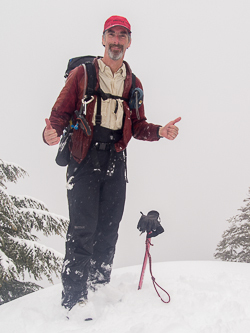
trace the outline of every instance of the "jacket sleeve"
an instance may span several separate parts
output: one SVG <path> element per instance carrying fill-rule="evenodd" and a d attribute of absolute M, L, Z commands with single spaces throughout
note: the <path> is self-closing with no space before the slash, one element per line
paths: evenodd
<path fill-rule="evenodd" d="M 139 109 L 139 117 L 140 119 L 137 118 L 136 111 L 134 108 L 131 113 L 132 129 L 132 133 L 134 138 L 141 140 L 152 141 L 156 141 L 160 139 L 160 137 L 158 133 L 159 132 L 159 128 L 161 125 L 152 124 L 147 122 L 147 119 L 145 115 L 144 108 L 144 104 L 143 102 Z M 143 90 L 143 89 L 142 85 L 140 81 L 136 76 L 136 87 L 137 87 Z"/>
<path fill-rule="evenodd" d="M 62 135 L 64 127 L 67 127 L 70 120 L 74 115 L 74 111 L 79 109 L 81 105 L 81 101 L 83 97 L 83 93 L 85 86 L 85 75 L 83 66 L 79 66 L 72 70 L 69 75 L 66 81 L 65 85 L 61 91 L 52 109 L 50 117 L 50 121 L 52 126 L 57 132 L 58 136 Z"/>

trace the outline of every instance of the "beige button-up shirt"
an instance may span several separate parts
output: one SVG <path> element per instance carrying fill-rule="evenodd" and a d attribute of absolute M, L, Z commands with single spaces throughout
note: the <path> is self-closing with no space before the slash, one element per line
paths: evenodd
<path fill-rule="evenodd" d="M 105 93 L 109 93 L 113 95 L 120 96 L 122 97 L 123 92 L 124 88 L 124 81 L 126 77 L 126 67 L 124 63 L 120 69 L 113 75 L 112 71 L 111 71 L 110 67 L 106 66 L 101 59 L 98 59 L 99 71 L 100 87 Z M 122 129 L 123 119 L 123 109 L 122 100 L 118 100 L 118 108 L 115 113 L 116 105 L 116 100 L 112 99 L 107 99 L 107 101 L 101 100 L 101 113 L 102 117 L 101 126 L 114 130 Z M 95 118 L 97 110 L 97 103 L 96 103 L 93 117 L 92 121 L 95 126 Z"/>

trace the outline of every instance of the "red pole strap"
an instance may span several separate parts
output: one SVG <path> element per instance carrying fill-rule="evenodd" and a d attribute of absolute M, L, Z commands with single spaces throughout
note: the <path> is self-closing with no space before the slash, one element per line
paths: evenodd
<path fill-rule="evenodd" d="M 142 287 L 143 280 L 146 267 L 147 263 L 147 259 L 149 258 L 149 268 L 151 276 L 152 281 L 156 292 L 157 294 L 164 303 L 169 303 L 171 299 L 169 293 L 160 286 L 159 285 L 155 280 L 155 278 L 152 273 L 152 258 L 149 251 L 150 247 L 154 244 L 151 244 L 151 238 L 147 238 L 146 241 L 146 250 L 143 265 L 138 288 L 139 291 Z M 157 289 L 157 287 L 167 294 L 168 298 L 168 300 L 166 301 L 161 297 Z"/>

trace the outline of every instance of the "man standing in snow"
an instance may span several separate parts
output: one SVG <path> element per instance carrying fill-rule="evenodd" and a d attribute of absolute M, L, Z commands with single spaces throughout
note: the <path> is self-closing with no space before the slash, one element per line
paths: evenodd
<path fill-rule="evenodd" d="M 178 134 L 178 129 L 174 124 L 182 119 L 180 117 L 163 126 L 153 124 L 146 121 L 143 102 L 138 110 L 130 109 L 126 100 L 119 99 L 119 96 L 128 99 L 132 83 L 132 73 L 128 64 L 123 60 L 126 50 L 131 46 L 131 26 L 126 18 L 118 16 L 113 16 L 105 21 L 102 42 L 105 48 L 103 58 L 94 58 L 97 81 L 96 91 L 99 87 L 107 94 L 112 94 L 118 98 L 99 99 L 95 96 L 93 101 L 87 105 L 86 118 L 91 130 L 90 136 L 85 135 L 81 128 L 74 130 L 70 145 L 71 157 L 67 172 L 67 178 L 71 186 L 68 190 L 68 198 L 70 222 L 66 242 L 66 253 L 62 273 L 63 292 L 62 305 L 69 310 L 83 303 L 87 300 L 88 289 L 95 290 L 101 285 L 107 284 L 110 280 L 111 269 L 115 252 L 115 246 L 117 241 L 119 224 L 122 218 L 124 208 L 126 187 L 126 162 L 125 149 L 132 136 L 139 140 L 156 141 L 163 137 L 173 141 Z M 80 109 L 83 93 L 86 88 L 86 76 L 85 67 L 81 65 L 70 72 L 69 76 L 52 110 L 50 120 L 46 119 L 46 127 L 43 134 L 44 140 L 48 145 L 58 144 L 64 128 L 68 126 L 69 121 L 74 115 L 74 111 Z M 98 107 L 101 111 L 101 123 L 97 122 Z M 136 77 L 135 86 L 142 89 L 140 81 Z"/>

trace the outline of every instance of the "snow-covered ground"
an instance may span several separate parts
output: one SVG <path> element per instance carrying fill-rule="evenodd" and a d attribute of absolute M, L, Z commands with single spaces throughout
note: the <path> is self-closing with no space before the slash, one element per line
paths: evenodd
<path fill-rule="evenodd" d="M 103 293 L 90 294 L 90 301 L 94 307 L 96 315 L 93 321 L 71 320 L 66 319 L 60 305 L 61 288 L 60 284 L 39 291 L 0 306 L 0 333 L 57 333 L 61 332 L 86 333 L 180 333 L 248 333 L 250 329 L 250 265 L 245 263 L 209 262 L 204 261 L 198 262 L 179 262 L 153 263 L 153 273 L 157 282 L 171 294 L 171 302 L 165 305 L 156 294 L 147 268 L 142 289 L 138 291 L 137 289 L 141 270 L 140 266 L 127 267 L 113 270 L 111 285 L 122 293 L 122 300 L 118 302 L 112 295 L 106 300 Z"/>

